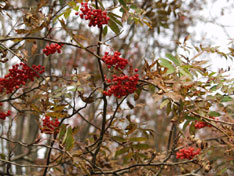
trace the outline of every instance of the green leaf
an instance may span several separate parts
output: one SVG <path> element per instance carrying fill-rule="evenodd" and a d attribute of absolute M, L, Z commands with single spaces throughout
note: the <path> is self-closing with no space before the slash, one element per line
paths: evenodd
<path fill-rule="evenodd" d="M 119 0 L 119 2 L 126 10 L 130 10 L 129 9 L 126 4 L 124 0 Z"/>
<path fill-rule="evenodd" d="M 72 8 L 76 11 L 79 11 L 79 6 L 77 6 L 79 5 L 75 6 Z"/>
<path fill-rule="evenodd" d="M 211 111 L 210 113 L 209 111 L 209 116 L 218 117 L 222 115 L 220 113 L 215 111 Z"/>
<path fill-rule="evenodd" d="M 131 4 L 130 8 L 133 9 L 137 9 L 138 8 L 135 4 Z"/>
<path fill-rule="evenodd" d="M 6 159 L 6 155 L 2 153 L 0 153 L 0 158 L 2 159 Z"/>
<path fill-rule="evenodd" d="M 171 101 L 169 99 L 165 99 L 160 105 L 160 109 L 161 109 L 169 103 Z"/>
<path fill-rule="evenodd" d="M 61 139 L 62 139 L 65 134 L 67 125 L 63 124 L 59 127 L 59 133 L 58 138 Z"/>
<path fill-rule="evenodd" d="M 121 17 L 111 12 L 109 12 L 108 15 L 112 21 L 116 23 L 122 27 L 123 26 L 121 21 L 120 21 L 116 18 L 121 18 Z"/>
<path fill-rule="evenodd" d="M 213 72 L 208 75 L 210 77 L 216 74 L 216 72 Z"/>
<path fill-rule="evenodd" d="M 217 90 L 219 88 L 217 87 L 219 86 L 215 85 L 211 87 L 210 90 L 213 91 Z"/>
<path fill-rule="evenodd" d="M 112 22 L 114 21 L 110 19 L 108 23 L 108 25 L 115 34 L 119 34 L 120 32 L 120 30 L 118 26 L 115 22 Z"/>
<path fill-rule="evenodd" d="M 168 53 L 167 55 L 166 53 L 166 57 L 172 61 L 176 66 L 180 66 L 180 61 L 178 60 L 179 58 L 178 59 L 172 55 Z"/>
<path fill-rule="evenodd" d="M 101 0 L 98 0 L 98 2 L 102 10 L 104 10 L 105 9 Z"/>
<path fill-rule="evenodd" d="M 147 140 L 147 138 L 145 137 L 133 137 L 129 139 L 129 141 L 134 142 L 142 142 Z"/>
<path fill-rule="evenodd" d="M 191 135 L 195 135 L 196 128 L 195 127 L 194 122 L 190 125 L 189 132 Z"/>
<path fill-rule="evenodd" d="M 151 147 L 147 144 L 135 144 L 131 146 L 134 148 L 140 150 L 145 150 L 150 148 Z"/>
<path fill-rule="evenodd" d="M 105 37 L 108 31 L 108 27 L 106 25 L 103 29 L 103 36 Z"/>
<path fill-rule="evenodd" d="M 192 80 L 193 78 L 193 76 L 186 67 L 180 67 L 179 70 L 181 74 L 188 77 Z"/>
<path fill-rule="evenodd" d="M 137 17 L 133 17 L 133 19 L 136 24 L 140 24 L 142 27 L 143 25 L 142 21 L 138 18 Z"/>
<path fill-rule="evenodd" d="M 129 151 L 129 147 L 125 147 L 121 149 L 116 151 L 115 156 L 116 157 L 120 155 L 128 152 Z"/>
<path fill-rule="evenodd" d="M 64 15 L 64 16 L 66 20 L 69 16 L 71 12 L 71 9 L 69 8 L 65 10 Z"/>
<path fill-rule="evenodd" d="M 130 152 L 124 156 L 123 157 L 124 163 L 127 164 L 128 160 L 133 157 L 134 153 L 132 152 Z"/>
<path fill-rule="evenodd" d="M 167 73 L 168 74 L 170 74 L 175 72 L 175 69 L 171 62 L 163 58 L 158 59 L 161 61 L 160 64 L 160 65 L 165 67 L 168 68 Z"/>
<path fill-rule="evenodd" d="M 61 6 L 62 5 L 64 4 L 64 0 L 59 0 Z"/>
<path fill-rule="evenodd" d="M 122 142 L 126 142 L 126 139 L 122 138 L 124 137 L 118 136 L 112 136 L 111 138 L 116 141 L 122 143 Z"/>
<path fill-rule="evenodd" d="M 189 121 L 193 121 L 200 120 L 198 118 L 191 116 L 185 116 L 185 119 Z"/>
<path fill-rule="evenodd" d="M 72 148 L 74 141 L 73 134 L 71 126 L 69 126 L 66 130 L 66 132 L 63 139 L 62 145 L 64 145 L 66 150 L 68 151 Z"/>
<path fill-rule="evenodd" d="M 221 100 L 221 102 L 228 102 L 233 100 L 232 97 L 228 96 L 223 96 Z"/>
<path fill-rule="evenodd" d="M 76 6 L 76 2 L 75 1 L 71 1 L 67 3 L 70 7 L 72 7 Z"/>

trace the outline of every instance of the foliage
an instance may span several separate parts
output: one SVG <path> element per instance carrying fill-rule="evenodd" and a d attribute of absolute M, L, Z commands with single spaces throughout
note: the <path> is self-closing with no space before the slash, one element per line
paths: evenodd
<path fill-rule="evenodd" d="M 23 11 L 14 7 L 12 2 L 4 0 L 0 7 L 0 12 L 3 18 L 11 18 L 17 21 L 9 34 L 2 35 L 0 40 L 1 64 L 0 92 L 1 150 L 0 154 L 1 174 L 10 175 L 20 174 L 37 175 L 173 175 L 213 174 L 221 175 L 233 172 L 234 126 L 234 102 L 233 98 L 234 90 L 234 80 L 227 76 L 228 70 L 211 71 L 206 57 L 217 55 L 221 58 L 232 59 L 234 50 L 231 46 L 228 53 L 216 47 L 207 47 L 188 44 L 189 37 L 184 35 L 187 28 L 185 12 L 186 4 L 178 0 L 168 1 L 146 1 L 115 0 L 111 1 L 91 0 L 50 1 L 44 0 L 36 1 L 33 7 L 27 8 Z M 180 32 L 171 30 L 173 34 L 178 34 L 173 50 L 160 45 L 150 47 L 151 36 L 154 32 L 163 36 L 169 29 L 176 28 L 179 24 Z M 165 57 L 155 57 L 153 51 L 156 47 L 161 50 L 166 49 Z M 146 38 L 148 42 L 144 43 L 142 38 Z"/>

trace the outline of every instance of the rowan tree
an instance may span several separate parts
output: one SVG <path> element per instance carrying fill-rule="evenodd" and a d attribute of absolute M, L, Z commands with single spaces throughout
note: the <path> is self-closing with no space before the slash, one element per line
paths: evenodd
<path fill-rule="evenodd" d="M 233 175 L 234 123 L 234 105 L 233 96 L 234 92 L 233 79 L 227 74 L 231 70 L 221 69 L 215 72 L 208 64 L 208 57 L 217 57 L 224 60 L 232 60 L 234 55 L 233 40 L 225 51 L 213 45 L 205 46 L 188 32 L 188 27 L 194 25 L 194 21 L 198 19 L 192 15 L 204 7 L 205 2 L 199 0 L 197 4 L 175 0 L 158 1 L 146 0 L 141 1 L 125 0 L 104 1 L 100 0 L 85 0 L 53 1 L 43 0 L 25 3 L 15 1 L 1 0 L 0 11 L 2 18 L 2 29 L 0 43 L 1 60 L 0 95 L 0 119 L 1 123 L 0 130 L 0 157 L 1 175 L 154 175 Z"/>

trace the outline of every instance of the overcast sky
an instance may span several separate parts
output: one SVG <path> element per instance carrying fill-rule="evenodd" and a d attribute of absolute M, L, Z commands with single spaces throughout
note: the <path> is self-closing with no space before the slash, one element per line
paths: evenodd
<path fill-rule="evenodd" d="M 205 40 L 211 40 L 214 44 L 211 46 L 220 46 L 220 50 L 222 50 L 226 52 L 228 52 L 228 47 L 234 47 L 234 43 L 230 44 L 231 41 L 234 42 L 234 1 L 232 0 L 208 0 L 209 4 L 208 2 L 207 8 L 204 8 L 199 15 L 200 15 L 208 18 L 203 18 L 204 22 L 204 23 L 198 22 L 200 23 L 197 23 L 195 28 L 190 28 L 190 32 L 192 33 L 196 30 L 197 37 L 200 39 L 202 44 L 206 44 Z M 231 76 L 234 77 L 234 62 L 230 60 L 227 60 L 223 57 L 215 57 L 215 55 L 212 55 L 211 64 L 212 66 L 216 71 L 221 68 L 226 68 L 231 65 Z"/>

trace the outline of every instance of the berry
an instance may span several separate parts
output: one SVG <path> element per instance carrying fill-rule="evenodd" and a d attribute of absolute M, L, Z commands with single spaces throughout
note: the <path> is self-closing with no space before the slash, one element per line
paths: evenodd
<path fill-rule="evenodd" d="M 108 22 L 110 18 L 108 17 L 107 16 L 107 12 L 105 11 L 100 10 L 102 9 L 93 9 L 92 7 L 88 6 L 88 3 L 81 3 L 81 7 L 82 6 L 80 9 L 81 11 L 80 15 L 77 11 L 75 14 L 75 15 L 79 15 L 81 19 L 89 20 L 89 27 L 95 26 L 93 27 L 98 26 L 99 28 L 103 27 L 101 26 L 109 23 Z"/>
<path fill-rule="evenodd" d="M 200 154 L 201 149 L 199 148 L 195 150 L 193 147 L 189 147 L 181 149 L 176 153 L 176 158 L 179 159 L 189 159 L 189 160 L 193 159 L 196 155 Z"/>
<path fill-rule="evenodd" d="M 56 44 L 58 43 L 54 44 L 53 43 L 49 45 L 48 45 L 43 49 L 43 53 L 47 56 L 48 56 L 57 52 L 60 53 L 61 53 L 61 49 L 63 45 L 64 44 Z"/>
<path fill-rule="evenodd" d="M 134 75 L 129 77 L 130 76 L 125 75 L 121 75 L 119 76 L 113 75 L 113 79 L 112 80 L 108 79 L 105 80 L 112 85 L 110 87 L 107 91 L 103 91 L 103 94 L 107 96 L 111 96 L 113 94 L 115 97 L 120 98 L 123 96 L 129 95 L 130 94 L 135 92 L 137 84 L 139 79 L 139 75 L 137 74 Z"/>
<path fill-rule="evenodd" d="M 106 65 L 107 63 L 108 68 L 111 68 L 112 65 L 115 69 L 123 69 L 127 66 L 128 62 L 128 60 L 124 58 L 121 58 L 120 56 L 120 52 L 115 51 L 114 54 L 115 55 L 109 55 L 108 51 L 107 53 L 106 51 L 105 54 L 102 58 L 102 59 L 105 63 Z"/>
<path fill-rule="evenodd" d="M 2 112 L 0 112 L 0 119 L 5 120 L 6 118 L 7 117 L 11 115 L 11 111 L 9 109 L 6 113 Z M 4 104 L 0 103 L 0 107 L 1 106 Z"/>
<path fill-rule="evenodd" d="M 139 76 L 140 75 L 136 74 L 132 76 L 128 76 L 123 74 L 119 76 L 115 75 L 111 76 L 114 78 L 110 79 L 107 79 L 105 75 L 106 82 L 110 84 L 109 90 L 103 91 L 103 94 L 107 96 L 111 96 L 113 94 L 115 97 L 120 98 L 123 96 L 130 95 L 128 94 L 134 93 L 135 90 L 139 80 Z M 108 68 L 111 68 L 112 67 L 118 70 L 119 69 L 124 69 L 128 64 L 128 60 L 120 57 L 120 52 L 115 51 L 113 56 L 108 54 L 110 53 L 106 52 L 102 58 L 102 61 L 106 64 Z M 135 69 L 135 72 L 139 71 L 137 70 L 139 69 Z"/>
<path fill-rule="evenodd" d="M 206 127 L 213 127 L 211 125 L 203 121 L 195 121 L 195 127 L 196 129 L 200 129 Z M 210 117 L 208 118 L 215 119 L 214 117 Z"/>
<path fill-rule="evenodd" d="M 34 81 L 35 77 L 39 77 L 38 73 L 42 74 L 45 71 L 43 66 L 39 65 L 38 66 L 34 65 L 33 64 L 31 69 L 28 65 L 25 64 L 25 63 L 21 63 L 19 64 L 13 65 L 11 69 L 9 69 L 9 73 L 3 78 L 0 78 L 0 93 L 4 93 L 3 92 L 5 89 L 7 94 L 11 93 L 15 90 L 20 88 L 21 85 L 25 85 L 28 80 L 33 81 Z"/>
<path fill-rule="evenodd" d="M 58 119 L 53 120 L 49 120 L 52 119 L 48 116 L 44 116 L 46 117 L 41 121 L 43 121 L 43 125 L 44 126 L 40 127 L 41 132 L 47 134 L 53 134 L 54 132 L 58 133 L 58 129 L 57 128 L 59 127 L 60 121 L 59 123 Z"/>
<path fill-rule="evenodd" d="M 195 128 L 198 129 L 205 128 L 203 127 L 209 126 L 206 122 L 200 121 L 195 121 Z"/>

